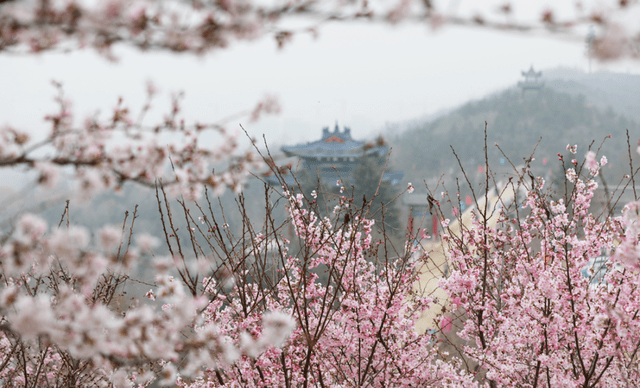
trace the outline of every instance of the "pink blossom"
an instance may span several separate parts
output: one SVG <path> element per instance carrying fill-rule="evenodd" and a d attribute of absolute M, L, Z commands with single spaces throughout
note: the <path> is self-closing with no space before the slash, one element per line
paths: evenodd
<path fill-rule="evenodd" d="M 61 174 L 60 170 L 56 166 L 49 162 L 43 161 L 35 164 L 35 169 L 40 175 L 37 182 L 47 189 L 51 189 L 55 187 L 58 183 L 60 179 Z"/>
<path fill-rule="evenodd" d="M 177 378 L 177 369 L 173 363 L 166 363 L 163 367 L 160 376 L 159 384 L 163 386 L 168 386 L 174 384 Z"/>
<path fill-rule="evenodd" d="M 89 241 L 89 236 L 88 232 L 85 228 L 74 226 L 70 226 L 69 229 L 56 229 L 51 236 L 46 242 L 46 244 L 52 254 L 57 255 L 60 259 L 67 260 L 77 256 L 79 250 L 85 248 Z"/>
<path fill-rule="evenodd" d="M 45 334 L 54 327 L 56 321 L 50 304 L 46 296 L 41 294 L 35 297 L 21 296 L 14 304 L 9 317 L 11 323 L 11 327 L 19 333 L 26 339 L 32 339 L 41 334 Z"/>
<path fill-rule="evenodd" d="M 137 236 L 137 244 L 141 251 L 150 251 L 159 246 L 161 241 L 157 238 L 147 233 L 143 233 Z"/>
<path fill-rule="evenodd" d="M 155 293 L 154 295 L 153 290 L 149 290 L 145 295 L 148 299 L 153 301 L 156 300 Z"/>
<path fill-rule="evenodd" d="M 445 334 L 448 334 L 451 330 L 452 324 L 452 320 L 449 316 L 445 316 L 441 318 L 440 326 Z"/>
<path fill-rule="evenodd" d="M 18 223 L 17 232 L 15 236 L 16 240 L 20 241 L 22 244 L 29 245 L 42 238 L 47 230 L 47 225 L 45 221 L 36 215 L 30 214 L 25 214 L 20 219 Z"/>
<path fill-rule="evenodd" d="M 595 153 L 593 151 L 589 151 L 586 155 L 586 166 L 590 171 L 593 176 L 597 176 L 600 168 L 600 166 L 597 161 Z M 605 160 L 606 162 L 606 157 Z"/>
<path fill-rule="evenodd" d="M 606 25 L 603 36 L 595 39 L 593 43 L 593 51 L 595 56 L 604 61 L 614 60 L 620 58 L 624 53 L 628 44 L 628 35 L 623 26 L 617 23 L 611 23 Z"/>
<path fill-rule="evenodd" d="M 268 312 L 263 315 L 262 319 L 264 327 L 263 330 L 263 341 L 267 344 L 277 347 L 280 347 L 286 339 L 296 327 L 296 322 L 287 314 L 281 312 L 273 311 L 272 312 Z"/>
<path fill-rule="evenodd" d="M 99 233 L 99 242 L 101 247 L 106 250 L 112 250 L 120 244 L 122 236 L 122 231 L 112 226 L 104 226 Z"/>

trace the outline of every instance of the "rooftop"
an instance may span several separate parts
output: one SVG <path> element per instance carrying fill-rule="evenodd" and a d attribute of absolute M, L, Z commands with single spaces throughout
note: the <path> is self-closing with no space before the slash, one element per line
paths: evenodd
<path fill-rule="evenodd" d="M 383 151 L 381 146 L 368 147 L 365 142 L 352 139 L 350 128 L 346 127 L 342 133 L 336 123 L 334 130 L 330 131 L 328 127 L 323 128 L 322 137 L 320 140 L 292 146 L 283 146 L 282 151 L 288 156 L 296 156 L 306 158 L 314 158 L 337 155 L 344 156 L 361 156 L 364 152 L 369 153 L 373 150 L 384 153 L 386 153 L 386 147 Z"/>

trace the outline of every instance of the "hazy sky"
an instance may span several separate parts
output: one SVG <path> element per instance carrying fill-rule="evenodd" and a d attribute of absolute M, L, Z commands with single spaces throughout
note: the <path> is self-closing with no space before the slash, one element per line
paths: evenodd
<path fill-rule="evenodd" d="M 162 92 L 156 104 L 156 113 L 162 113 L 172 91 L 185 91 L 185 115 L 189 120 L 212 121 L 251 107 L 265 94 L 277 95 L 283 108 L 281 115 L 254 124 L 241 120 L 253 136 L 265 133 L 271 143 L 316 140 L 323 126 L 332 126 L 336 120 L 351 127 L 354 135 L 360 138 L 381 130 L 389 123 L 413 119 L 455 106 L 515 84 L 520 79 L 520 72 L 533 65 L 538 69 L 560 66 L 587 69 L 584 42 L 579 39 L 571 40 L 458 27 L 446 27 L 435 32 L 425 25 L 400 25 L 395 27 L 365 24 L 328 24 L 320 28 L 320 37 L 298 36 L 282 50 L 278 50 L 272 38 L 264 38 L 253 42 L 234 44 L 232 48 L 200 57 L 162 53 L 139 53 L 127 47 L 117 46 L 115 52 L 120 58 L 118 63 L 110 63 L 91 50 L 72 53 L 17 56 L 0 55 L 0 125 L 9 124 L 20 128 L 45 129 L 42 117 L 54 109 L 52 79 L 63 82 L 66 93 L 73 102 L 77 121 L 98 111 L 107 112 L 121 95 L 135 111 L 141 106 L 147 78 L 153 80 Z M 595 64 L 594 69 L 640 72 L 640 65 L 625 62 L 612 64 Z"/>

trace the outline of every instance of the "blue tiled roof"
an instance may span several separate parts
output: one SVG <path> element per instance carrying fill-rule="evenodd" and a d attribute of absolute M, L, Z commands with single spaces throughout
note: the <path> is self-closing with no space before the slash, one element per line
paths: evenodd
<path fill-rule="evenodd" d="M 319 173 L 324 182 L 335 182 L 338 178 L 348 181 L 352 181 L 352 171 L 360 164 L 360 158 L 366 155 L 371 155 L 381 159 L 386 158 L 389 148 L 382 143 L 374 144 L 352 139 L 350 128 L 346 127 L 341 133 L 337 124 L 332 132 L 328 127 L 323 128 L 322 136 L 320 140 L 292 146 L 285 146 L 280 149 L 289 157 L 297 157 L 303 159 L 302 168 L 314 173 Z M 399 183 L 404 176 L 403 172 L 397 172 L 385 171 L 383 180 L 390 181 L 392 185 Z M 280 184 L 274 176 L 269 176 L 265 179 L 274 186 Z M 285 173 L 284 179 L 287 184 L 293 184 L 293 178 Z"/>
<path fill-rule="evenodd" d="M 389 149 L 385 146 L 379 146 L 366 149 L 365 142 L 352 139 L 350 128 L 346 127 L 343 132 L 340 132 L 337 123 L 333 132 L 329 131 L 328 127 L 323 128 L 323 134 L 320 140 L 292 146 L 286 146 L 282 147 L 282 151 L 288 156 L 297 156 L 303 158 L 312 158 L 342 156 L 360 157 L 364 154 L 377 153 L 381 156 L 385 154 Z"/>

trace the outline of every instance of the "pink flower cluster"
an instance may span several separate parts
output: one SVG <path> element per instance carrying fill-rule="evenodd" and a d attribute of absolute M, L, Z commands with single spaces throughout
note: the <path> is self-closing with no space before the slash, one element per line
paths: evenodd
<path fill-rule="evenodd" d="M 168 274 L 170 266 L 157 265 L 155 283 L 158 290 L 147 293 L 150 300 L 160 299 L 164 303 L 161 309 L 151 304 L 133 305 L 118 313 L 102 294 L 106 287 L 117 287 L 117 282 L 125 280 L 126 276 L 117 274 L 129 272 L 140 252 L 153 246 L 157 241 L 141 234 L 137 244 L 122 255 L 114 254 L 113 249 L 121 240 L 109 226 L 98 234 L 99 245 L 105 250 L 92 250 L 88 232 L 82 228 L 55 229 L 49 234 L 46 222 L 35 216 L 27 214 L 20 219 L 14 237 L 4 244 L 0 253 L 2 265 L 3 286 L 0 292 L 0 314 L 3 324 L 3 332 L 0 336 L 0 365 L 0 379 L 7 384 L 11 376 L 20 375 L 22 380 L 15 380 L 16 386 L 27 385 L 26 381 L 31 378 L 30 386 L 45 386 L 60 379 L 55 373 L 64 373 L 66 360 L 70 357 L 86 363 L 86 371 L 75 378 L 83 384 L 94 383 L 103 386 L 120 381 L 122 386 L 131 386 L 133 379 L 144 385 L 156 379 L 156 375 L 141 362 L 162 362 L 169 377 L 163 378 L 164 383 L 172 385 L 179 371 L 183 376 L 200 376 L 204 365 L 214 369 L 220 362 L 231 363 L 240 355 L 232 340 L 215 323 L 203 321 L 202 310 L 212 311 L 208 298 L 187 293 L 183 284 Z M 275 310 L 262 316 L 264 337 L 257 345 L 243 345 L 257 355 L 269 347 L 281 345 L 294 328 L 294 322 L 286 315 Z M 19 343 L 22 356 L 34 359 L 22 362 L 32 370 L 25 374 L 15 353 Z M 40 385 L 34 369 L 46 364 L 48 376 L 40 376 Z M 190 335 L 184 330 L 197 325 L 197 329 Z M 37 343 L 47 345 L 39 351 Z"/>
<path fill-rule="evenodd" d="M 223 335 L 229 336 L 243 352 L 235 364 L 210 368 L 203 378 L 194 380 L 180 379 L 179 385 L 192 388 L 219 386 L 267 387 L 282 386 L 344 386 L 403 387 L 433 385 L 447 387 L 476 386 L 471 375 L 460 371 L 459 359 L 447 362 L 439 358 L 433 334 L 417 334 L 413 320 L 430 305 L 430 298 L 413 296 L 413 285 L 417 276 L 409 257 L 411 253 L 379 263 L 369 260 L 377 245 L 372 243 L 373 221 L 355 215 L 353 223 L 340 226 L 332 219 L 320 217 L 312 210 L 305 208 L 303 196 L 285 193 L 289 199 L 289 209 L 296 233 L 304 247 L 298 257 L 292 255 L 284 243 L 277 252 L 282 266 L 273 282 L 274 288 L 253 284 L 242 287 L 237 284 L 229 300 L 219 300 L 209 305 L 204 325 L 215 325 Z M 289 315 L 295 320 L 295 329 L 281 348 L 264 346 L 266 337 L 270 343 L 278 343 L 284 338 L 279 332 L 293 327 L 288 320 Z M 329 281 L 321 282 L 317 273 L 323 267 Z M 268 329 L 264 327 L 271 319 L 280 322 Z M 350 210 L 340 209 L 336 219 Z M 267 312 L 272 310 L 282 311 L 277 314 Z"/>
<path fill-rule="evenodd" d="M 452 272 L 450 276 L 439 283 L 449 294 L 455 316 L 462 316 L 457 334 L 466 344 L 459 349 L 461 356 L 478 364 L 480 369 L 485 371 L 487 382 L 499 386 L 575 387 L 594 386 L 635 386 L 640 384 L 640 364 L 636 356 L 640 346 L 640 297 L 637 271 L 640 260 L 637 203 L 627 204 L 623 216 L 598 220 L 589 211 L 597 184 L 592 180 L 582 181 L 572 168 L 566 176 L 575 186 L 567 197 L 553 202 L 544 191 L 544 181 L 540 180 L 529 190 L 523 204 L 530 212 L 513 221 L 504 213 L 498 228 L 488 227 L 482 212 L 475 214 L 473 228 L 462 230 L 462 237 L 448 240 Z M 587 166 L 595 176 L 602 163 L 595 162 L 595 155 L 587 154 Z M 454 341 L 454 335 L 444 334 L 449 340 Z"/>
<path fill-rule="evenodd" d="M 180 97 L 174 96 L 172 111 L 161 122 L 151 125 L 143 123 L 142 118 L 153 96 L 150 91 L 149 99 L 138 120 L 133 120 L 131 110 L 120 100 L 109 119 L 103 120 L 95 118 L 87 119 L 82 127 L 75 127 L 70 103 L 60 92 L 56 99 L 60 111 L 45 118 L 51 125 L 51 130 L 45 139 L 31 139 L 28 135 L 10 127 L 0 128 L 0 166 L 32 166 L 39 174 L 38 183 L 44 187 L 52 189 L 60 180 L 64 166 L 72 166 L 77 183 L 77 197 L 81 200 L 87 199 L 102 190 L 117 189 L 128 180 L 153 187 L 160 180 L 171 195 L 193 199 L 199 198 L 205 186 L 212 188 L 215 194 L 220 195 L 227 188 L 240 191 L 250 168 L 259 168 L 263 161 L 252 152 L 238 153 L 237 135 L 229 133 L 222 124 L 187 124 L 180 116 Z M 218 133 L 219 140 L 214 149 L 201 145 L 200 137 L 206 131 Z M 278 112 L 270 96 L 267 102 L 260 102 L 254 111 L 253 115 Z M 213 166 L 226 162 L 227 168 L 214 172 Z"/>

